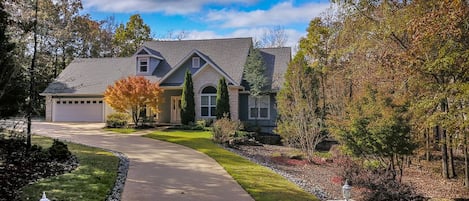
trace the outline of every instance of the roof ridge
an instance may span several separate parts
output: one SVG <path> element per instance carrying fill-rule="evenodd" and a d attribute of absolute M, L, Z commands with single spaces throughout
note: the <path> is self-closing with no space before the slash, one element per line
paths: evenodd
<path fill-rule="evenodd" d="M 193 39 L 183 40 L 185 39 L 179 40 L 157 40 L 145 41 L 147 42 L 151 42 L 155 43 L 160 42 L 182 42 L 199 41 L 208 41 L 223 40 L 227 40 L 244 39 L 248 39 L 252 40 L 252 37 L 237 37 L 233 38 L 219 38 L 203 39 Z"/>

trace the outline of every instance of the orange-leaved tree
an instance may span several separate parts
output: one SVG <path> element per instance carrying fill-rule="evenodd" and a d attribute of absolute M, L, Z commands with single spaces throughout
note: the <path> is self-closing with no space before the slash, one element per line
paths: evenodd
<path fill-rule="evenodd" d="M 152 83 L 148 80 L 143 77 L 139 76 L 129 76 L 129 77 L 116 81 L 113 86 L 108 86 L 104 94 L 104 101 L 108 104 L 114 109 L 119 112 L 130 112 L 134 123 L 137 127 L 140 119 L 140 115 L 142 111 L 146 108 L 151 109 L 153 113 L 159 113 L 158 105 L 161 101 L 161 95 L 164 90 L 160 88 L 158 83 Z"/>

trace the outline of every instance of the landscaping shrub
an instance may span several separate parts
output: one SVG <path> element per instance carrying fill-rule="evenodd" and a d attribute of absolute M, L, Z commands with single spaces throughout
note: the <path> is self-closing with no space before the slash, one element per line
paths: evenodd
<path fill-rule="evenodd" d="M 221 144 L 228 144 L 230 140 L 234 139 L 236 132 L 242 129 L 242 123 L 238 120 L 231 120 L 227 117 L 226 116 L 224 117 L 219 119 L 214 122 L 212 129 L 212 137 L 213 141 L 214 141 Z"/>
<path fill-rule="evenodd" d="M 368 168 L 366 168 L 348 158 L 344 157 L 340 159 L 340 163 L 344 169 L 344 178 L 348 179 L 354 187 L 355 186 L 362 187 L 366 189 L 366 193 L 364 193 L 363 201 L 370 201 L 381 200 L 386 201 L 403 200 L 422 201 L 427 199 L 416 193 L 415 189 L 411 186 L 402 183 L 395 179 L 394 176 L 387 171 L 383 168 L 374 166 L 372 167 L 367 164 Z"/>
<path fill-rule="evenodd" d="M 69 159 L 72 154 L 71 153 L 68 149 L 67 145 L 64 143 L 58 140 L 54 139 L 52 146 L 48 149 L 50 156 L 52 160 L 61 161 L 65 161 Z"/>
<path fill-rule="evenodd" d="M 127 127 L 128 123 L 129 118 L 130 120 L 130 115 L 126 113 L 112 113 L 114 114 L 110 114 L 107 116 L 106 127 L 111 128 L 123 128 Z"/>
<path fill-rule="evenodd" d="M 60 141 L 54 142 L 55 148 L 47 150 L 41 149 L 43 148 L 34 144 L 28 151 L 26 146 L 24 137 L 7 137 L 2 136 L 0 139 L 0 201 L 14 200 L 18 200 L 18 194 L 21 188 L 27 184 L 42 178 L 58 175 L 75 169 L 78 165 L 76 157 L 72 156 L 65 145 L 64 147 Z M 67 160 L 63 160 L 60 162 L 54 159 L 56 157 L 63 157 L 68 154 Z"/>

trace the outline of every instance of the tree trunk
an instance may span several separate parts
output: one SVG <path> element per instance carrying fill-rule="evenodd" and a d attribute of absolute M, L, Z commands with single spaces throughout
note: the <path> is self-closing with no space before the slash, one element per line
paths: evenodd
<path fill-rule="evenodd" d="M 440 141 L 441 145 L 442 164 L 442 174 L 443 178 L 448 179 L 449 179 L 448 162 L 448 151 L 446 135 L 446 130 L 442 130 L 441 132 L 439 131 L 441 135 Z M 439 128 L 438 130 L 440 130 Z"/>
<path fill-rule="evenodd" d="M 455 178 L 457 176 L 455 170 L 454 163 L 453 146 L 454 148 L 453 143 L 453 139 L 452 135 L 449 135 L 448 137 L 449 143 L 449 147 L 450 145 L 449 150 L 449 167 L 450 167 L 449 171 L 451 178 Z"/>
<path fill-rule="evenodd" d="M 36 0 L 35 5 L 35 9 L 34 28 L 33 32 L 34 36 L 34 41 L 33 54 L 31 62 L 31 65 L 29 69 L 30 76 L 29 91 L 29 96 L 27 114 L 27 137 L 26 141 L 28 153 L 31 146 L 31 129 L 32 119 L 31 119 L 33 111 L 33 105 L 35 90 L 34 92 L 35 82 L 35 72 L 34 74 L 36 64 L 37 44 L 37 31 L 38 9 L 38 0 Z"/>
<path fill-rule="evenodd" d="M 424 134 L 425 136 L 425 157 L 427 161 L 430 161 L 431 159 L 431 152 L 430 137 L 429 128 L 425 128 Z"/>
<path fill-rule="evenodd" d="M 465 171 L 464 180 L 464 186 L 467 188 L 469 188 L 469 156 L 468 152 L 467 137 L 468 136 L 464 135 L 464 145 L 463 149 L 464 155 L 464 173 Z"/>

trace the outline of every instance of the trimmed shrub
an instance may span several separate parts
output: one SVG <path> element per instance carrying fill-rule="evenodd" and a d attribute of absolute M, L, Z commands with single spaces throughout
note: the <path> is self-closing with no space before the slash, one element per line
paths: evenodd
<path fill-rule="evenodd" d="M 52 160 L 61 161 L 65 161 L 69 159 L 72 154 L 71 153 L 68 149 L 68 146 L 64 143 L 56 139 L 55 138 L 52 145 L 48 150 L 48 151 Z"/>
<path fill-rule="evenodd" d="M 107 117 L 106 123 L 106 127 L 111 128 L 123 128 L 127 127 L 129 119 L 130 119 L 130 115 L 126 113 L 112 113 L 114 114 L 109 114 Z"/>

